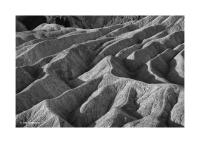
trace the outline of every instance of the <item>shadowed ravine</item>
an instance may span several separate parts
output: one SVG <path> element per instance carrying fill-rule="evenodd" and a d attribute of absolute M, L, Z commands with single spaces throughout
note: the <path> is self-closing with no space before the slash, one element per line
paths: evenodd
<path fill-rule="evenodd" d="M 131 21 L 120 24 L 115 24 L 99 28 L 89 29 L 84 29 L 72 27 L 66 27 L 56 24 L 42 24 L 30 31 L 16 32 L 16 126 L 19 127 L 184 127 L 184 17 L 180 16 L 147 16 L 137 21 Z"/>

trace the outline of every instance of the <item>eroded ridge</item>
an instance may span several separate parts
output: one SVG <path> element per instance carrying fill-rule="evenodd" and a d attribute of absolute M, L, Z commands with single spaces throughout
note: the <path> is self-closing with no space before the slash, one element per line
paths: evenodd
<path fill-rule="evenodd" d="M 42 24 L 31 31 L 17 32 L 16 39 L 16 127 L 184 127 L 184 16 L 146 16 L 140 20 L 133 22 L 128 22 L 111 26 L 93 29 L 68 28 L 55 24 Z"/>

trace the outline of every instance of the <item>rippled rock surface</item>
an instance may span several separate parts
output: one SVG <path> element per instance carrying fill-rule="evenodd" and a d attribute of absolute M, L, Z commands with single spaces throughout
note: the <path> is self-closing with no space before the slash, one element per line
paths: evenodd
<path fill-rule="evenodd" d="M 184 16 L 147 16 L 137 21 L 130 21 L 125 23 L 112 25 L 99 28 L 89 29 L 84 29 L 72 27 L 66 27 L 56 24 L 42 24 L 30 31 L 16 32 L 16 126 L 19 127 L 184 127 Z"/>

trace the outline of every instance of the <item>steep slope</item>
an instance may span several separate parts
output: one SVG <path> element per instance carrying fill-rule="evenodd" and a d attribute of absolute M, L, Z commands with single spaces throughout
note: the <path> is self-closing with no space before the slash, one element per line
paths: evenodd
<path fill-rule="evenodd" d="M 129 22 L 93 29 L 85 29 L 70 27 L 67 28 L 56 24 L 41 24 L 31 31 L 17 32 L 16 37 L 16 127 L 184 127 L 184 16 L 147 16 L 137 21 L 127 21 Z"/>

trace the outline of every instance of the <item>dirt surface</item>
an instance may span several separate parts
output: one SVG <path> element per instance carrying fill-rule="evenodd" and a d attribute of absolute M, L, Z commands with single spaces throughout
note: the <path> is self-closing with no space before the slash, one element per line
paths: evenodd
<path fill-rule="evenodd" d="M 32 30 L 20 32 L 16 32 L 16 126 L 19 127 L 184 127 L 184 16 L 147 16 L 139 20 L 120 23 L 91 29 L 76 27 L 66 27 L 62 25 L 44 23 L 39 25 Z"/>

